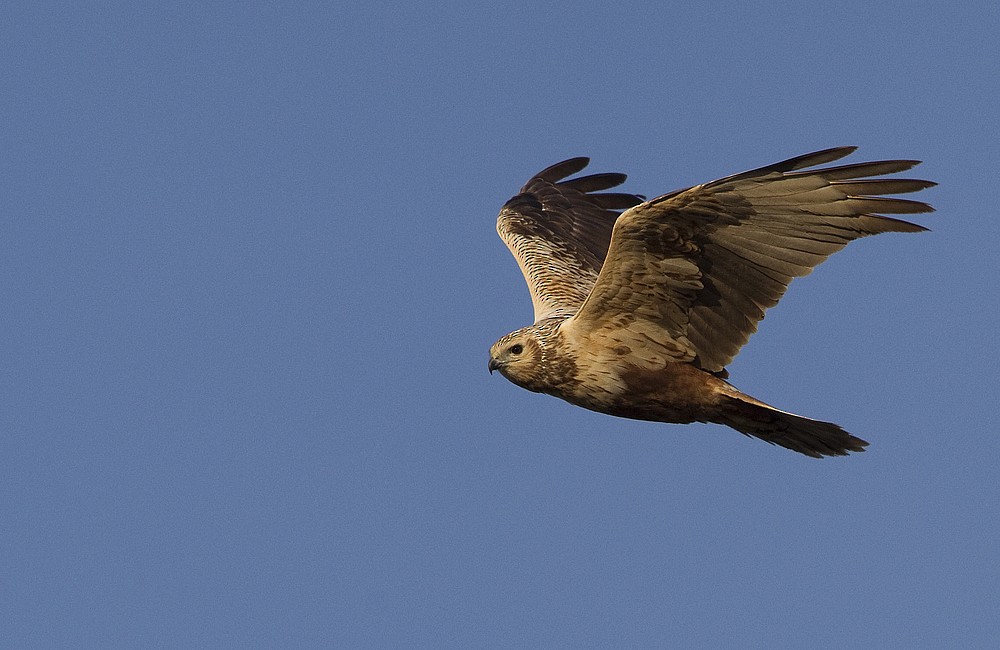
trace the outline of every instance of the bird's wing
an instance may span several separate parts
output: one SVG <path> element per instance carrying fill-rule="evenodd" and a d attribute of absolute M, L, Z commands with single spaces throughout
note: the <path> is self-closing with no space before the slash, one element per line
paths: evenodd
<path fill-rule="evenodd" d="M 610 173 L 590 175 L 570 180 L 563 179 L 582 170 L 589 162 L 589 158 L 573 158 L 547 168 L 530 179 L 516 196 L 510 199 L 501 209 L 497 223 L 497 231 L 515 257 L 527 282 L 533 303 L 535 321 L 558 315 L 572 315 L 589 295 L 604 261 L 608 248 L 614 223 L 621 210 L 640 204 L 644 197 L 621 193 L 594 193 L 620 185 L 627 177 L 623 174 Z"/>
<path fill-rule="evenodd" d="M 919 161 L 899 160 L 870 162 L 808 170 L 851 154 L 855 147 L 843 147 L 816 152 L 655 198 L 625 211 L 615 223 L 608 256 L 589 298 L 563 329 L 594 337 L 655 364 L 664 361 L 689 361 L 708 371 L 721 372 L 754 332 L 766 309 L 776 304 L 793 278 L 802 276 L 854 239 L 878 233 L 923 231 L 922 226 L 878 215 L 921 213 L 934 210 L 923 202 L 878 196 L 914 192 L 935 185 L 923 180 L 870 178 L 911 169 Z"/>

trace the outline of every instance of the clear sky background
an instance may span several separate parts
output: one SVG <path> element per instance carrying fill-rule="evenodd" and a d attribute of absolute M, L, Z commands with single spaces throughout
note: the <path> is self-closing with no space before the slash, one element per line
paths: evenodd
<path fill-rule="evenodd" d="M 4 647 L 778 647 L 1000 647 L 1000 429 L 998 422 L 1000 11 L 996 2 L 836 2 L 412 3 L 7 3 L 0 12 L 0 490 L 0 644 Z M 591 155 L 593 171 L 628 172 L 626 190 L 653 195 L 821 148 L 854 144 L 862 149 L 850 159 L 915 158 L 926 160 L 911 176 L 941 183 L 922 194 L 939 212 L 917 217 L 932 233 L 873 237 L 853 244 L 792 288 L 730 368 L 736 386 L 782 408 L 839 423 L 872 443 L 866 454 L 817 461 L 716 426 L 652 424 L 615 419 L 522 390 L 486 370 L 488 345 L 531 320 L 531 305 L 518 269 L 494 231 L 497 209 L 532 173 L 569 156 Z"/>

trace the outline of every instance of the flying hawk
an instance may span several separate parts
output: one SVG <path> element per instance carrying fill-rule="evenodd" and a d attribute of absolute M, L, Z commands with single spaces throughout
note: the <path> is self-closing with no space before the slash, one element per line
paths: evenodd
<path fill-rule="evenodd" d="M 587 167 L 589 158 L 568 159 L 539 172 L 500 210 L 497 230 L 518 262 L 531 293 L 535 323 L 504 336 L 491 347 L 489 367 L 525 389 L 550 394 L 584 408 L 621 417 L 670 423 L 713 422 L 815 458 L 862 451 L 868 443 L 833 424 L 781 411 L 743 393 L 727 382 L 726 366 L 755 331 L 766 310 L 776 304 L 793 278 L 805 275 L 852 240 L 879 233 L 924 231 L 922 226 L 881 215 L 931 212 L 933 208 L 922 202 L 880 196 L 916 192 L 936 184 L 925 180 L 872 178 L 909 170 L 920 161 L 893 160 L 814 168 L 851 154 L 857 147 L 840 147 L 812 153 L 647 200 L 635 194 L 601 192 L 625 182 L 625 174 L 605 173 L 563 180 Z"/>

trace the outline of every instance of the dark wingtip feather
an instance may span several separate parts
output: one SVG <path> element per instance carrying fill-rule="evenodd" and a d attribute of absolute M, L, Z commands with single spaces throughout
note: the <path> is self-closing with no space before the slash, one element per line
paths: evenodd
<path fill-rule="evenodd" d="M 586 193 L 598 191 L 612 188 L 622 184 L 628 177 L 622 173 L 599 173 L 569 180 L 558 183 L 562 186 L 570 188 Z"/>
<path fill-rule="evenodd" d="M 922 162 L 918 160 L 883 160 L 849 164 L 813 170 L 808 170 L 787 174 L 791 176 L 818 174 L 827 179 L 833 181 L 849 179 L 858 179 L 897 173 L 911 169 Z"/>
<path fill-rule="evenodd" d="M 550 182 L 555 183 L 573 174 L 580 172 L 589 164 L 590 160 L 588 157 L 575 157 L 560 162 L 550 166 L 535 175 L 534 178 L 541 179 Z"/>
<path fill-rule="evenodd" d="M 595 204 L 606 210 L 625 210 L 641 203 L 645 199 L 639 195 L 623 193 L 599 193 L 588 195 Z"/>
<path fill-rule="evenodd" d="M 725 183 L 764 176 L 773 173 L 788 173 L 797 170 L 831 162 L 847 156 L 857 150 L 857 146 L 846 146 L 826 149 L 798 156 L 762 167 L 722 178 L 707 184 L 706 187 L 716 186 Z"/>
<path fill-rule="evenodd" d="M 533 176 L 521 189 L 521 193 L 508 201 L 505 207 L 509 207 L 514 204 L 531 203 L 530 207 L 541 209 L 538 182 L 551 184 L 566 197 L 580 196 L 593 205 L 611 213 L 627 209 L 639 204 L 644 200 L 643 196 L 620 192 L 598 193 L 620 185 L 627 179 L 627 175 L 622 173 L 599 173 L 566 180 L 561 180 L 584 169 L 591 160 L 586 157 L 578 157 L 562 161 L 550 166 Z"/>
<path fill-rule="evenodd" d="M 869 234 L 877 234 L 887 232 L 903 232 L 907 233 L 924 232 L 930 231 L 929 229 L 921 225 L 895 218 L 875 214 L 871 215 L 865 215 L 859 218 L 863 231 Z"/>
<path fill-rule="evenodd" d="M 822 150 L 801 155 L 776 163 L 762 169 L 770 169 L 773 171 L 792 171 L 827 163 L 843 158 L 855 152 L 859 148 L 856 146 L 842 146 Z"/>

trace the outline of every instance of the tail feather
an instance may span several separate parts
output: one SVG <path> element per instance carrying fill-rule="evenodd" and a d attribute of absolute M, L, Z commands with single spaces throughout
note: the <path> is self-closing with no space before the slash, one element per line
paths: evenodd
<path fill-rule="evenodd" d="M 812 419 L 785 412 L 740 393 L 738 397 L 727 395 L 720 423 L 727 425 L 743 433 L 815 458 L 846 455 L 850 452 L 862 452 L 869 443 L 852 435 L 836 424 Z"/>

